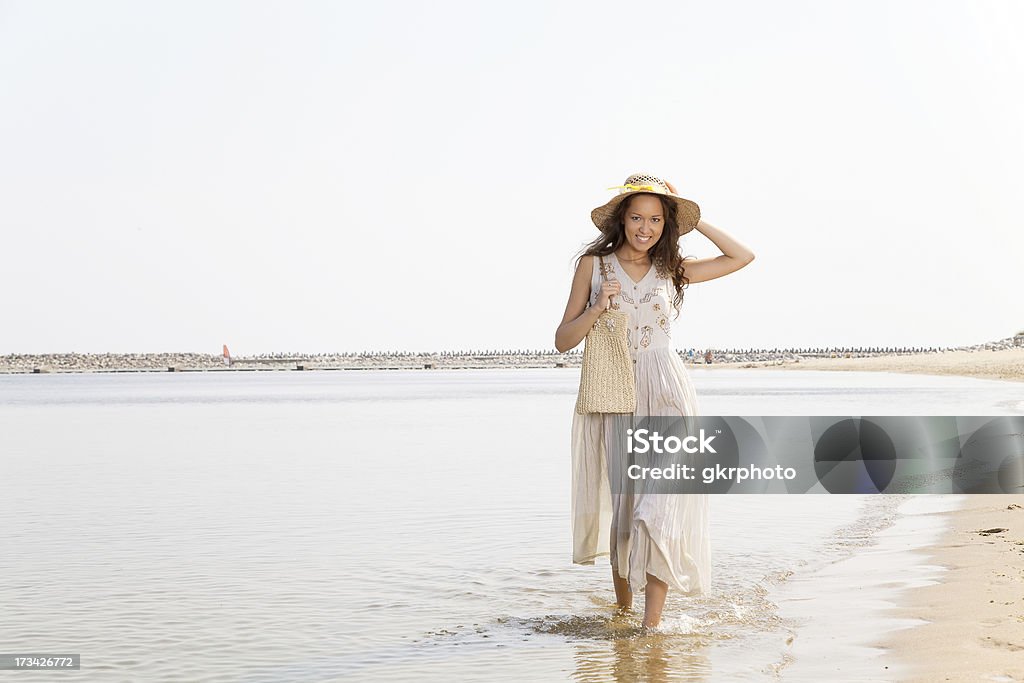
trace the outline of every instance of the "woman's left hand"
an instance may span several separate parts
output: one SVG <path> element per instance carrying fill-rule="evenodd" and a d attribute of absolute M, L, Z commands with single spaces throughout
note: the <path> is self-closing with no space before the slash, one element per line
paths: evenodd
<path fill-rule="evenodd" d="M 672 183 L 671 184 L 668 180 L 664 180 L 665 184 L 669 190 L 672 194 L 678 195 L 678 192 Z"/>

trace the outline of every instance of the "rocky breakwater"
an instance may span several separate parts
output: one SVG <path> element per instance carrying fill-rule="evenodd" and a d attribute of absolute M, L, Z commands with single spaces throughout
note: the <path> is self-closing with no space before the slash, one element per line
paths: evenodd
<path fill-rule="evenodd" d="M 425 352 L 297 353 L 280 353 L 233 357 L 229 367 L 220 354 L 180 353 L 93 354 L 83 353 L 35 354 L 11 354 L 0 356 L 0 373 L 223 371 L 303 370 L 414 370 L 508 368 L 578 368 L 582 361 L 582 347 L 560 354 L 554 350 L 481 350 L 450 352 Z M 683 349 L 678 352 L 683 361 L 698 367 L 716 366 L 757 367 L 792 364 L 819 359 L 851 359 L 875 357 L 919 357 L 955 351 L 966 352 L 999 351 L 1024 348 L 1024 331 L 1011 337 L 970 346 L 952 347 L 833 347 L 730 349 Z"/>
<path fill-rule="evenodd" d="M 108 353 L 98 354 L 73 352 L 53 354 L 11 354 L 0 356 L 0 372 L 7 373 L 95 372 L 167 371 L 190 369 L 218 369 L 223 367 L 223 362 L 220 356 L 207 354 L 189 353 L 136 353 L 126 354 Z"/>

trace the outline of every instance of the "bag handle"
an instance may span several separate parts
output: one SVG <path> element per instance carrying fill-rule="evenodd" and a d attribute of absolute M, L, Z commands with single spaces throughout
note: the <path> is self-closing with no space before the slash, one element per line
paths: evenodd
<path fill-rule="evenodd" d="M 600 267 L 600 271 L 602 278 L 602 282 L 607 282 L 608 280 L 605 270 L 604 265 L 603 256 L 599 256 Z M 612 295 L 609 296 L 608 307 L 606 310 L 612 310 Z"/>

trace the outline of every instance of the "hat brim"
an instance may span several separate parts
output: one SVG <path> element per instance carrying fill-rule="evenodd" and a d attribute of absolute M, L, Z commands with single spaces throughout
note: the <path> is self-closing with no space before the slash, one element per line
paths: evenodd
<path fill-rule="evenodd" d="M 592 210 L 591 214 L 592 220 L 599 229 L 603 229 L 613 216 L 616 209 L 621 202 L 633 196 L 641 194 L 650 194 L 672 200 L 677 206 L 677 219 L 679 226 L 679 234 L 683 235 L 693 230 L 696 226 L 700 219 L 700 208 L 695 202 L 670 193 L 664 193 L 644 191 L 630 191 L 616 195 L 603 205 Z"/>

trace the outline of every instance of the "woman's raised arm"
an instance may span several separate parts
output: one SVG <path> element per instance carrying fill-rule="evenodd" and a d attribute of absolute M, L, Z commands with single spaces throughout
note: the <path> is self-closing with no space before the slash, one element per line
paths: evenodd
<path fill-rule="evenodd" d="M 709 239 L 724 253 L 718 257 L 695 260 L 683 260 L 684 272 L 690 284 L 716 279 L 737 271 L 752 262 L 755 257 L 753 252 L 738 240 L 722 230 L 700 219 L 695 228 Z"/>

